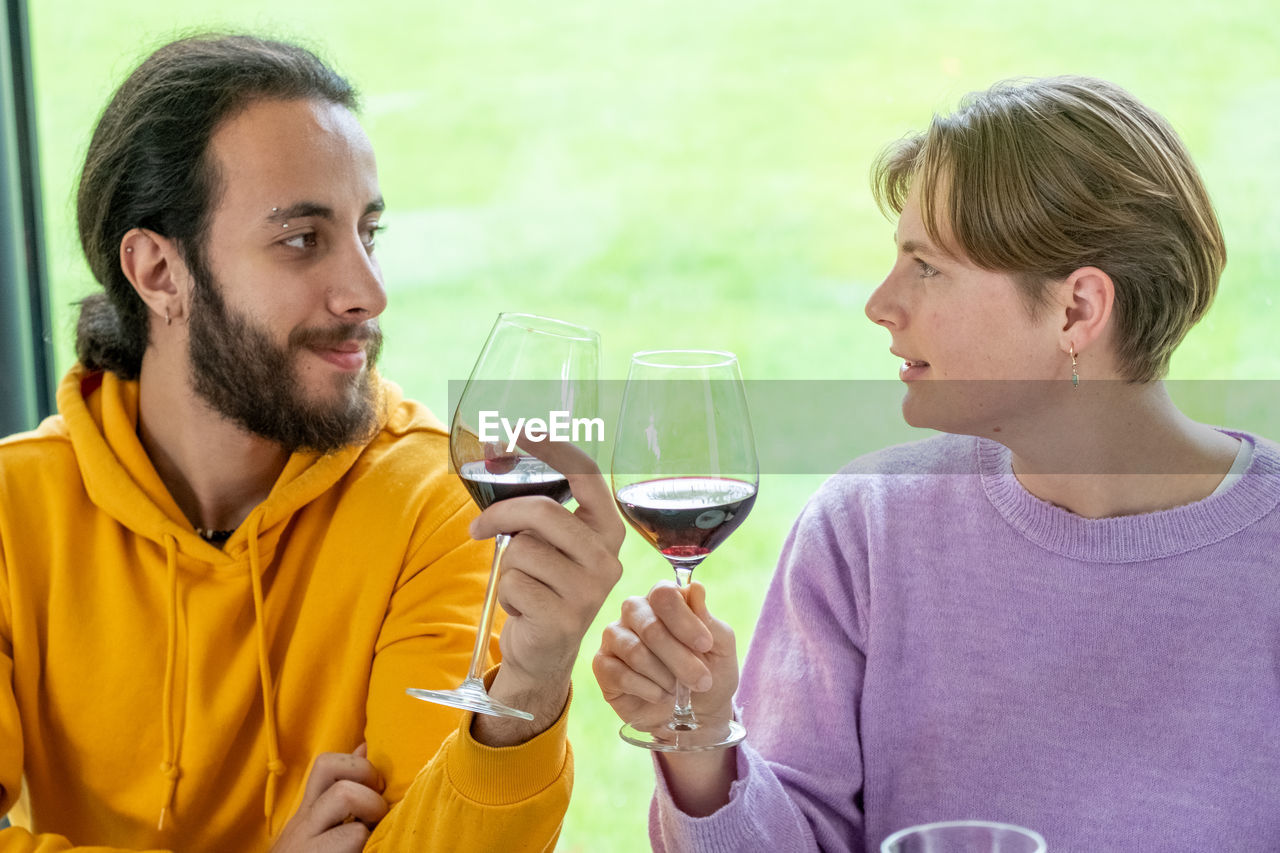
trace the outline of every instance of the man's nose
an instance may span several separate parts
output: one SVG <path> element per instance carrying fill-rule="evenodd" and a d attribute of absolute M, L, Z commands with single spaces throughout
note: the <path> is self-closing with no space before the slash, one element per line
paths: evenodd
<path fill-rule="evenodd" d="M 386 290 L 379 264 L 359 239 L 353 239 L 343 251 L 341 267 L 334 271 L 335 277 L 328 291 L 329 306 L 332 313 L 348 320 L 358 320 L 376 317 L 385 309 L 387 302 Z"/>

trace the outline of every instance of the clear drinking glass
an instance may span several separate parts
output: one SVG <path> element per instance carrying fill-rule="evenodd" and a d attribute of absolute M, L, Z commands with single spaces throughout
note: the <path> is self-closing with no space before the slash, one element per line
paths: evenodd
<path fill-rule="evenodd" d="M 742 523 L 754 504 L 758 487 L 758 463 L 745 393 L 735 355 L 726 352 L 677 350 L 640 352 L 633 357 L 618 421 L 612 463 L 612 484 L 617 505 L 632 527 L 670 562 L 680 588 L 688 587 L 693 570 Z M 620 729 L 621 738 L 633 744 L 657 751 L 693 751 L 722 748 L 736 744 L 745 737 L 745 729 L 733 719 L 698 718 L 693 711 L 689 686 L 678 684 L 672 717 L 659 721 L 632 721 Z"/>
<path fill-rule="evenodd" d="M 1043 837 L 1035 831 L 1014 825 L 988 821 L 966 820 L 935 823 L 911 827 L 895 832 L 881 843 L 881 853 L 1046 853 L 1048 847 Z"/>
<path fill-rule="evenodd" d="M 572 441 L 585 423 L 596 419 L 598 404 L 599 337 L 595 330 L 553 319 L 526 314 L 503 313 L 498 316 L 457 404 L 450 432 L 450 469 L 458 474 L 474 501 L 482 510 L 498 500 L 541 494 L 563 503 L 572 496 L 564 473 L 577 473 L 569 467 L 591 454 Z M 532 719 L 532 715 L 494 700 L 486 692 L 483 682 L 487 649 L 496 608 L 500 563 L 511 537 L 501 533 L 495 537 L 495 551 L 468 674 L 460 687 L 440 690 L 406 689 L 414 697 L 484 714 Z M 541 421 L 541 428 L 528 424 L 531 418 Z M 558 433 L 571 441 L 556 441 Z"/>

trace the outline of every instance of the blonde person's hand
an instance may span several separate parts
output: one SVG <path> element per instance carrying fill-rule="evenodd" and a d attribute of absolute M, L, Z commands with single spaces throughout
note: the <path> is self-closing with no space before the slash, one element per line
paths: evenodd
<path fill-rule="evenodd" d="M 734 630 L 711 614 L 706 605 L 706 588 L 694 581 L 683 594 L 673 581 L 663 581 L 654 586 L 646 597 L 630 597 L 622 605 L 621 618 L 605 628 L 600 648 L 593 661 L 593 670 L 606 701 L 624 722 L 643 728 L 659 725 L 671 716 L 677 679 L 691 687 L 694 711 L 698 716 L 728 718 L 733 715 L 732 698 L 738 684 L 739 673 Z"/>
<path fill-rule="evenodd" d="M 367 759 L 367 747 L 362 743 L 353 753 L 325 753 L 318 756 L 309 775 L 301 804 L 271 849 L 271 853 L 355 853 L 362 850 L 372 830 L 388 811 L 388 806 L 381 794 L 386 784 L 376 769 Z"/>

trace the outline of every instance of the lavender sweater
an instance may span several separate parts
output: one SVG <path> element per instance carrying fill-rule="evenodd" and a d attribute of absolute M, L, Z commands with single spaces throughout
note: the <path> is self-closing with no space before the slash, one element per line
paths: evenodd
<path fill-rule="evenodd" d="M 1111 851 L 1280 851 L 1280 447 L 1264 439 L 1232 433 L 1254 444 L 1254 457 L 1244 476 L 1227 490 L 1192 505 L 1140 516 L 1087 520 L 1034 498 L 1012 477 L 1008 450 L 989 441 L 949 435 L 881 452 L 857 461 L 823 486 L 803 512 L 786 543 L 749 650 L 737 703 L 748 733 L 728 805 L 707 818 L 692 819 L 675 808 L 660 773 L 649 824 L 654 848 L 661 851 L 877 851 L 883 837 L 903 826 L 945 819 L 984 818 L 1030 826 L 1045 835 L 1052 853 Z"/>

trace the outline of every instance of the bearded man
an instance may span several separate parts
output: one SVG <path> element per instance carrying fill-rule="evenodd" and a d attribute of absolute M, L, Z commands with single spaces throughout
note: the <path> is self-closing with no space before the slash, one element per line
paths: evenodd
<path fill-rule="evenodd" d="M 551 849 L 572 787 L 572 758 L 565 735 L 570 672 L 581 638 L 618 575 L 623 529 L 599 473 L 570 475 L 577 512 L 541 498 L 513 499 L 478 515 L 447 464 L 447 434 L 435 417 L 374 373 L 386 296 L 374 244 L 384 206 L 371 145 L 357 121 L 353 88 L 312 54 L 293 45 L 237 36 L 188 38 L 157 50 L 118 89 L 93 133 L 79 187 L 78 218 L 84 253 L 104 292 L 83 300 L 77 332 L 77 363 L 59 386 L 59 415 L 0 444 L 0 815 L 13 810 L 14 827 L 0 831 L 0 850 L 294 851 Z M 497 700 L 533 712 L 533 721 L 467 715 L 406 697 L 405 687 L 458 683 L 467 668 L 491 551 L 481 539 L 512 531 L 499 598 L 509 612 L 489 689 Z"/>

